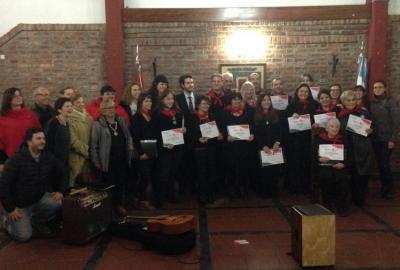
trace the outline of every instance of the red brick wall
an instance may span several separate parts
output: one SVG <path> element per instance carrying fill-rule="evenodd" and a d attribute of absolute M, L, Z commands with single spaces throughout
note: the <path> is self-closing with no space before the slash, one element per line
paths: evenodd
<path fill-rule="evenodd" d="M 16 27 L 0 39 L 0 54 L 5 54 L 5 60 L 0 60 L 0 92 L 14 86 L 22 89 L 25 98 L 29 104 L 32 98 L 31 93 L 32 89 L 40 85 L 45 85 L 51 90 L 53 97 L 57 96 L 58 91 L 69 84 L 85 95 L 91 97 L 97 94 L 104 81 L 105 73 L 104 65 L 105 59 L 104 55 L 105 45 L 104 25 L 21 25 Z"/>
<path fill-rule="evenodd" d="M 248 61 L 225 60 L 224 44 L 232 29 L 255 29 L 266 35 L 272 37 L 264 59 L 251 60 L 255 63 L 267 63 L 266 82 L 268 89 L 272 77 L 278 75 L 284 78 L 288 89 L 293 90 L 299 82 L 300 73 L 309 72 L 321 86 L 326 87 L 331 83 L 338 81 L 346 87 L 354 86 L 357 67 L 356 60 L 360 50 L 361 41 L 366 41 L 369 20 L 363 19 L 357 20 L 337 20 L 286 22 L 220 23 L 129 23 L 125 24 L 126 80 L 132 80 L 132 69 L 134 62 L 137 42 L 140 47 L 140 57 L 144 66 L 145 79 L 148 86 L 152 78 L 152 62 L 154 57 L 157 57 L 158 73 L 166 74 L 170 80 L 172 89 L 179 89 L 177 81 L 180 74 L 187 72 L 194 74 L 197 88 L 203 91 L 209 88 L 210 75 L 218 70 L 219 63 L 248 63 Z M 336 76 L 332 79 L 331 72 L 332 53 L 338 54 L 339 60 Z"/>

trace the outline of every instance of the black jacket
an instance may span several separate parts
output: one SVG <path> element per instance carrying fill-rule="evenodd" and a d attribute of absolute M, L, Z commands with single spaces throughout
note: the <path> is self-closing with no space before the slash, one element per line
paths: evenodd
<path fill-rule="evenodd" d="M 260 119 L 255 121 L 254 126 L 254 131 L 255 139 L 257 143 L 259 149 L 261 149 L 265 146 L 272 148 L 275 142 L 279 142 L 282 143 L 282 138 L 281 123 L 282 122 L 278 121 L 273 122 L 268 120 L 262 121 Z"/>
<path fill-rule="evenodd" d="M 153 115 L 157 127 L 158 129 L 158 137 L 157 141 L 160 148 L 164 150 L 168 150 L 167 149 L 163 147 L 162 137 L 161 132 L 164 131 L 173 129 L 182 128 L 183 120 L 182 114 L 181 112 L 177 112 L 175 118 L 175 120 L 172 118 L 165 115 L 160 112 L 158 112 Z M 180 149 L 184 146 L 180 145 L 175 147 L 171 150 L 175 150 Z"/>
<path fill-rule="evenodd" d="M 45 192 L 51 192 L 56 191 L 64 194 L 68 185 L 68 179 L 64 168 L 61 164 L 51 153 L 44 151 L 40 154 L 39 162 L 36 162 L 29 152 L 28 148 L 24 145 L 17 153 L 7 160 L 0 182 L 0 200 L 7 212 L 12 212 L 16 207 L 23 208 L 38 202 Z"/>
<path fill-rule="evenodd" d="M 70 148 L 71 146 L 71 142 L 69 128 L 68 124 L 63 125 L 59 122 L 57 118 L 53 118 L 49 120 L 45 128 L 46 140 L 46 147 L 63 165 L 68 166 Z"/>
<path fill-rule="evenodd" d="M 56 114 L 55 110 L 50 106 L 46 107 L 45 109 L 39 106 L 35 103 L 35 104 L 32 109 L 32 110 L 38 119 L 42 127 L 44 128 L 49 120 L 55 116 Z"/>
<path fill-rule="evenodd" d="M 158 138 L 158 128 L 156 125 L 154 118 L 152 117 L 150 121 L 146 121 L 146 120 L 140 112 L 138 112 L 134 115 L 133 119 L 133 123 L 131 127 L 131 132 L 133 140 L 134 146 L 139 155 L 143 155 L 145 153 L 142 149 L 140 141 L 143 140 L 157 140 Z"/>
<path fill-rule="evenodd" d="M 177 95 L 176 94 L 175 98 L 178 105 L 185 118 L 191 117 L 189 116 L 194 112 L 192 111 L 190 111 L 187 103 L 185 94 L 183 93 L 181 93 Z M 194 94 L 194 100 L 192 100 L 193 106 L 193 110 L 195 109 L 195 101 L 198 97 L 198 96 Z"/>
<path fill-rule="evenodd" d="M 201 134 L 200 125 L 208 122 L 215 121 L 220 132 L 221 132 L 222 128 L 220 124 L 217 120 L 214 114 L 210 113 L 207 120 L 200 120 L 197 114 L 192 113 L 190 116 L 187 120 L 187 132 L 194 147 L 199 148 L 206 147 L 207 145 L 211 145 L 216 143 L 217 142 L 217 138 L 210 139 L 205 143 L 200 143 L 199 140 L 202 136 Z"/>

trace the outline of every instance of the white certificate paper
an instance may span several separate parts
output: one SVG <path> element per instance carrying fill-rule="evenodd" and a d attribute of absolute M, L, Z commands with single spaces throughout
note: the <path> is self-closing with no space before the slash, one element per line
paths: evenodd
<path fill-rule="evenodd" d="M 314 100 L 318 100 L 318 95 L 320 91 L 320 87 L 318 86 L 313 86 L 315 87 L 310 87 L 310 88 L 312 95 L 312 96 Z"/>
<path fill-rule="evenodd" d="M 271 96 L 272 107 L 277 110 L 284 110 L 286 109 L 288 105 L 288 101 L 289 99 L 288 95 L 278 95 L 274 96 Z"/>
<path fill-rule="evenodd" d="M 250 138 L 250 134 L 249 125 L 247 124 L 245 125 L 236 125 L 228 126 L 228 134 L 238 140 L 247 140 Z"/>
<path fill-rule="evenodd" d="M 271 153 L 265 153 L 264 151 L 260 151 L 261 162 L 261 166 L 264 167 L 274 165 L 283 164 L 284 162 L 283 153 L 282 148 L 279 148 L 279 149 L 275 151 L 271 151 Z"/>
<path fill-rule="evenodd" d="M 209 138 L 211 139 L 212 138 L 218 137 L 219 133 L 219 131 L 217 125 L 215 121 L 211 121 L 207 123 L 205 123 L 200 125 L 200 129 L 202 137 Z"/>
<path fill-rule="evenodd" d="M 172 145 L 177 146 L 175 145 L 180 145 L 184 144 L 184 141 L 183 132 L 182 128 L 178 128 L 176 129 L 166 130 L 161 132 L 163 144 L 166 145 Z"/>
<path fill-rule="evenodd" d="M 316 123 L 321 127 L 325 128 L 327 126 L 327 122 L 332 118 L 336 118 L 336 113 L 334 112 L 328 112 L 330 113 L 326 113 L 314 115 L 314 119 L 315 123 Z"/>
<path fill-rule="evenodd" d="M 344 145 L 342 144 L 322 144 L 320 145 L 319 146 L 319 157 L 324 157 L 330 159 L 328 160 L 337 161 L 343 161 L 344 159 Z"/>
<path fill-rule="evenodd" d="M 290 133 L 293 133 L 311 129 L 311 122 L 309 113 L 304 115 L 300 115 L 298 118 L 290 117 L 288 118 L 289 130 Z"/>
<path fill-rule="evenodd" d="M 364 119 L 360 117 L 353 115 L 350 114 L 347 124 L 346 129 L 354 133 L 364 136 L 368 136 L 367 132 L 365 131 L 371 127 L 372 120 Z"/>

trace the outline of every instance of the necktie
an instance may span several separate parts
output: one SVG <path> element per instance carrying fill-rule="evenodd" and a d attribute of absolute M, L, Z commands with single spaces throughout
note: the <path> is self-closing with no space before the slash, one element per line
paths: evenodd
<path fill-rule="evenodd" d="M 194 110 L 192 99 L 192 98 L 193 97 L 189 96 L 188 95 L 189 105 L 188 107 L 190 112 L 193 112 Z"/>

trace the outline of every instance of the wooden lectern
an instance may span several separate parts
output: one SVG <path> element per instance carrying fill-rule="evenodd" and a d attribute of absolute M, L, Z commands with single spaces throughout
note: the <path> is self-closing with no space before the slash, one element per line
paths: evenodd
<path fill-rule="evenodd" d="M 335 235 L 336 231 L 335 222 L 335 215 L 329 210 L 318 204 L 311 205 L 296 205 L 291 208 L 292 224 L 292 252 L 294 257 L 301 267 L 322 266 L 330 266 L 335 264 Z"/>

